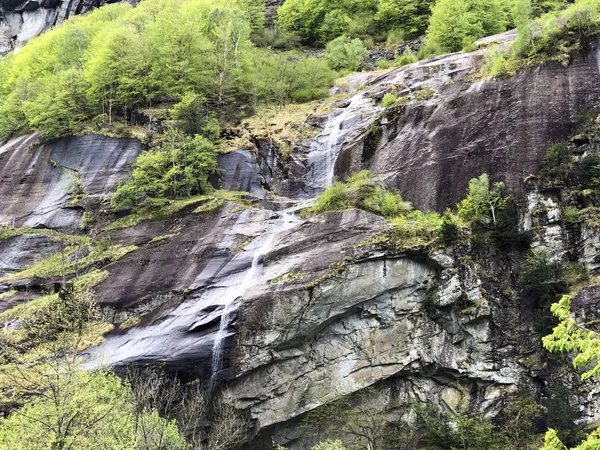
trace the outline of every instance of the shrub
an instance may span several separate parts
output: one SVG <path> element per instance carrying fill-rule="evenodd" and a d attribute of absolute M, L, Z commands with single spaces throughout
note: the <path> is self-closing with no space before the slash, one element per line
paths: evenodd
<path fill-rule="evenodd" d="M 382 106 L 384 107 L 388 107 L 393 105 L 398 101 L 398 97 L 395 95 L 391 93 L 386 93 L 383 98 L 382 101 Z"/>
<path fill-rule="evenodd" d="M 375 64 L 378 69 L 389 69 L 391 66 L 390 62 L 388 60 L 384 59 L 380 59 L 376 61 L 376 64 Z"/>
<path fill-rule="evenodd" d="M 328 43 L 325 52 L 325 59 L 333 70 L 341 70 L 356 71 L 362 62 L 364 58 L 368 55 L 368 51 L 360 39 L 351 39 L 346 36 L 342 36 Z"/>
<path fill-rule="evenodd" d="M 354 208 L 361 209 L 389 218 L 394 217 L 408 210 L 407 205 L 398 193 L 386 189 L 377 178 L 372 175 L 369 171 L 365 170 L 358 173 L 352 176 L 344 183 L 338 182 L 326 189 L 322 194 L 317 197 L 315 204 L 306 214 L 319 214 L 329 211 L 337 211 Z"/>
<path fill-rule="evenodd" d="M 433 53 L 455 52 L 471 45 L 475 40 L 488 34 L 494 34 L 505 30 L 507 21 L 507 15 L 499 0 L 440 0 L 433 7 L 426 38 L 425 46 Z"/>
<path fill-rule="evenodd" d="M 180 131 L 172 129 L 165 134 L 165 139 L 161 148 L 142 153 L 135 162 L 131 180 L 119 188 L 113 197 L 111 203 L 115 208 L 147 204 L 152 204 L 153 199 L 163 204 L 165 199 L 174 199 L 188 197 L 197 194 L 210 192 L 212 188 L 208 181 L 208 177 L 215 172 L 217 166 L 216 151 L 214 145 L 207 139 L 198 135 L 191 137 L 183 135 Z"/>
<path fill-rule="evenodd" d="M 543 160 L 539 174 L 539 175 L 544 185 L 550 186 L 561 185 L 566 182 L 567 178 L 570 173 L 572 168 L 571 155 L 571 149 L 567 143 L 561 143 L 551 146 Z"/>
<path fill-rule="evenodd" d="M 417 62 L 418 60 L 417 56 L 407 47 L 401 55 L 396 55 L 394 61 L 394 65 L 398 67 L 400 67 Z"/>
<path fill-rule="evenodd" d="M 562 295 L 568 291 L 568 287 L 566 283 L 562 281 L 563 273 L 563 268 L 561 264 L 550 259 L 545 251 L 541 250 L 534 250 L 527 252 L 521 264 L 519 276 L 519 283 L 522 299 L 530 303 L 537 314 L 537 325 L 540 330 L 545 333 L 549 332 L 557 323 L 557 321 L 550 311 L 550 306 L 555 302 L 559 300 Z"/>
<path fill-rule="evenodd" d="M 426 87 L 422 89 L 417 93 L 416 98 L 418 100 L 427 100 L 431 98 L 435 93 L 436 92 L 431 89 L 427 87 Z"/>
<path fill-rule="evenodd" d="M 377 13 L 375 18 L 379 25 L 387 30 L 391 30 L 388 35 L 388 41 L 395 40 L 394 44 L 401 41 L 396 40 L 401 36 L 403 41 L 405 36 L 409 37 L 421 35 L 425 32 L 431 12 L 431 9 L 435 2 L 434 0 L 380 0 Z M 396 39 L 391 39 L 392 35 Z"/>
<path fill-rule="evenodd" d="M 312 448 L 312 450 L 345 450 L 345 448 L 342 442 L 343 441 L 338 440 L 332 441 L 334 440 L 329 440 L 324 442 L 323 442 Z"/>

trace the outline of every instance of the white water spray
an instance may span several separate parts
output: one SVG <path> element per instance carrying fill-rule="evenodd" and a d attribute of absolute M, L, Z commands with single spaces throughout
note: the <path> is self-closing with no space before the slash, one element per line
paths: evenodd
<path fill-rule="evenodd" d="M 261 275 L 260 271 L 265 257 L 271 249 L 274 240 L 280 233 L 291 228 L 299 220 L 290 209 L 282 212 L 280 219 L 273 225 L 276 229 L 269 232 L 264 240 L 260 243 L 260 247 L 255 251 L 251 266 L 246 272 L 242 281 L 236 289 L 230 296 L 221 316 L 219 330 L 214 340 L 212 356 L 212 366 L 210 388 L 214 387 L 219 373 L 222 367 L 222 348 L 224 341 L 228 336 L 228 328 L 232 313 L 237 309 L 236 306 L 237 300 L 244 295 L 248 288 L 250 288 L 255 279 Z"/>

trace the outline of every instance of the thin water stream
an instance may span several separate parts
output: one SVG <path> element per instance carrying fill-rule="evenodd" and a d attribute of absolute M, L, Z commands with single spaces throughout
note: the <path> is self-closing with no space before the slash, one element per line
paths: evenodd
<path fill-rule="evenodd" d="M 166 361 L 175 363 L 179 366 L 193 361 L 204 360 L 206 365 L 210 360 L 210 387 L 216 386 L 223 371 L 227 340 L 233 335 L 237 311 L 249 289 L 262 282 L 264 258 L 273 251 L 280 234 L 291 230 L 303 222 L 296 212 L 312 203 L 312 199 L 296 199 L 293 206 L 282 211 L 275 211 L 265 220 L 250 223 L 260 211 L 244 210 L 216 248 L 214 255 L 190 287 L 191 294 L 187 296 L 185 301 L 159 322 L 144 328 L 133 328 L 123 334 L 108 337 L 102 345 L 92 350 L 87 366 L 121 366 L 133 363 Z M 344 141 L 350 131 L 362 118 L 360 111 L 366 105 L 372 105 L 368 99 L 360 94 L 352 98 L 349 107 L 337 110 L 331 114 L 322 133 L 314 142 L 308 158 L 309 162 L 306 177 L 308 187 L 312 198 L 334 182 L 335 164 Z M 243 249 L 232 256 L 231 249 L 236 237 L 243 234 L 251 225 L 253 238 Z"/>

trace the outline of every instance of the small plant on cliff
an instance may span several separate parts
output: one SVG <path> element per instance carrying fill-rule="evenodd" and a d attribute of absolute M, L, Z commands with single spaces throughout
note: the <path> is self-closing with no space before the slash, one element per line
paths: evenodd
<path fill-rule="evenodd" d="M 543 160 L 539 174 L 543 185 L 548 186 L 557 186 L 565 183 L 572 169 L 572 162 L 571 149 L 567 143 L 560 143 L 551 146 Z"/>
<path fill-rule="evenodd" d="M 497 224 L 497 217 L 498 211 L 504 209 L 508 202 L 508 198 L 504 191 L 504 183 L 496 183 L 490 186 L 489 178 L 487 174 L 482 174 L 481 176 L 470 180 L 469 184 L 467 197 L 458 204 L 458 213 L 460 217 L 467 221 L 479 223 L 487 223 L 491 221 L 493 224 Z"/>
<path fill-rule="evenodd" d="M 350 176 L 345 183 L 337 182 L 316 198 L 315 205 L 304 212 L 305 215 L 315 215 L 330 211 L 339 211 L 349 209 L 362 209 L 387 218 L 395 217 L 408 210 L 408 204 L 404 202 L 399 193 L 386 189 L 379 179 L 366 170 Z"/>
<path fill-rule="evenodd" d="M 176 199 L 209 192 L 213 189 L 208 181 L 209 175 L 215 172 L 217 165 L 215 147 L 209 140 L 199 135 L 192 137 L 186 136 L 175 128 L 165 132 L 165 138 L 161 147 L 141 154 L 135 163 L 131 179 L 118 189 L 112 200 L 113 206 L 117 207 L 137 206 L 167 199 Z"/>
<path fill-rule="evenodd" d="M 393 105 L 398 101 L 398 97 L 395 95 L 391 93 L 386 93 L 383 98 L 382 101 L 382 105 L 385 109 L 386 108 Z"/>

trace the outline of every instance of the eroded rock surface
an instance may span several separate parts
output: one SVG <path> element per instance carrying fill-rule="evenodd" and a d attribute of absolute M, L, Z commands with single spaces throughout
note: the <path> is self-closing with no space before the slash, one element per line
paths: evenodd
<path fill-rule="evenodd" d="M 0 225 L 28 226 L 35 228 L 48 228 L 60 230 L 71 230 L 80 228 L 84 209 L 72 203 L 75 194 L 100 200 L 109 199 L 126 176 L 131 165 L 142 150 L 142 146 L 139 141 L 131 139 L 115 139 L 94 135 L 64 139 L 48 144 L 38 144 L 36 135 L 29 135 L 10 140 L 0 148 Z"/>

